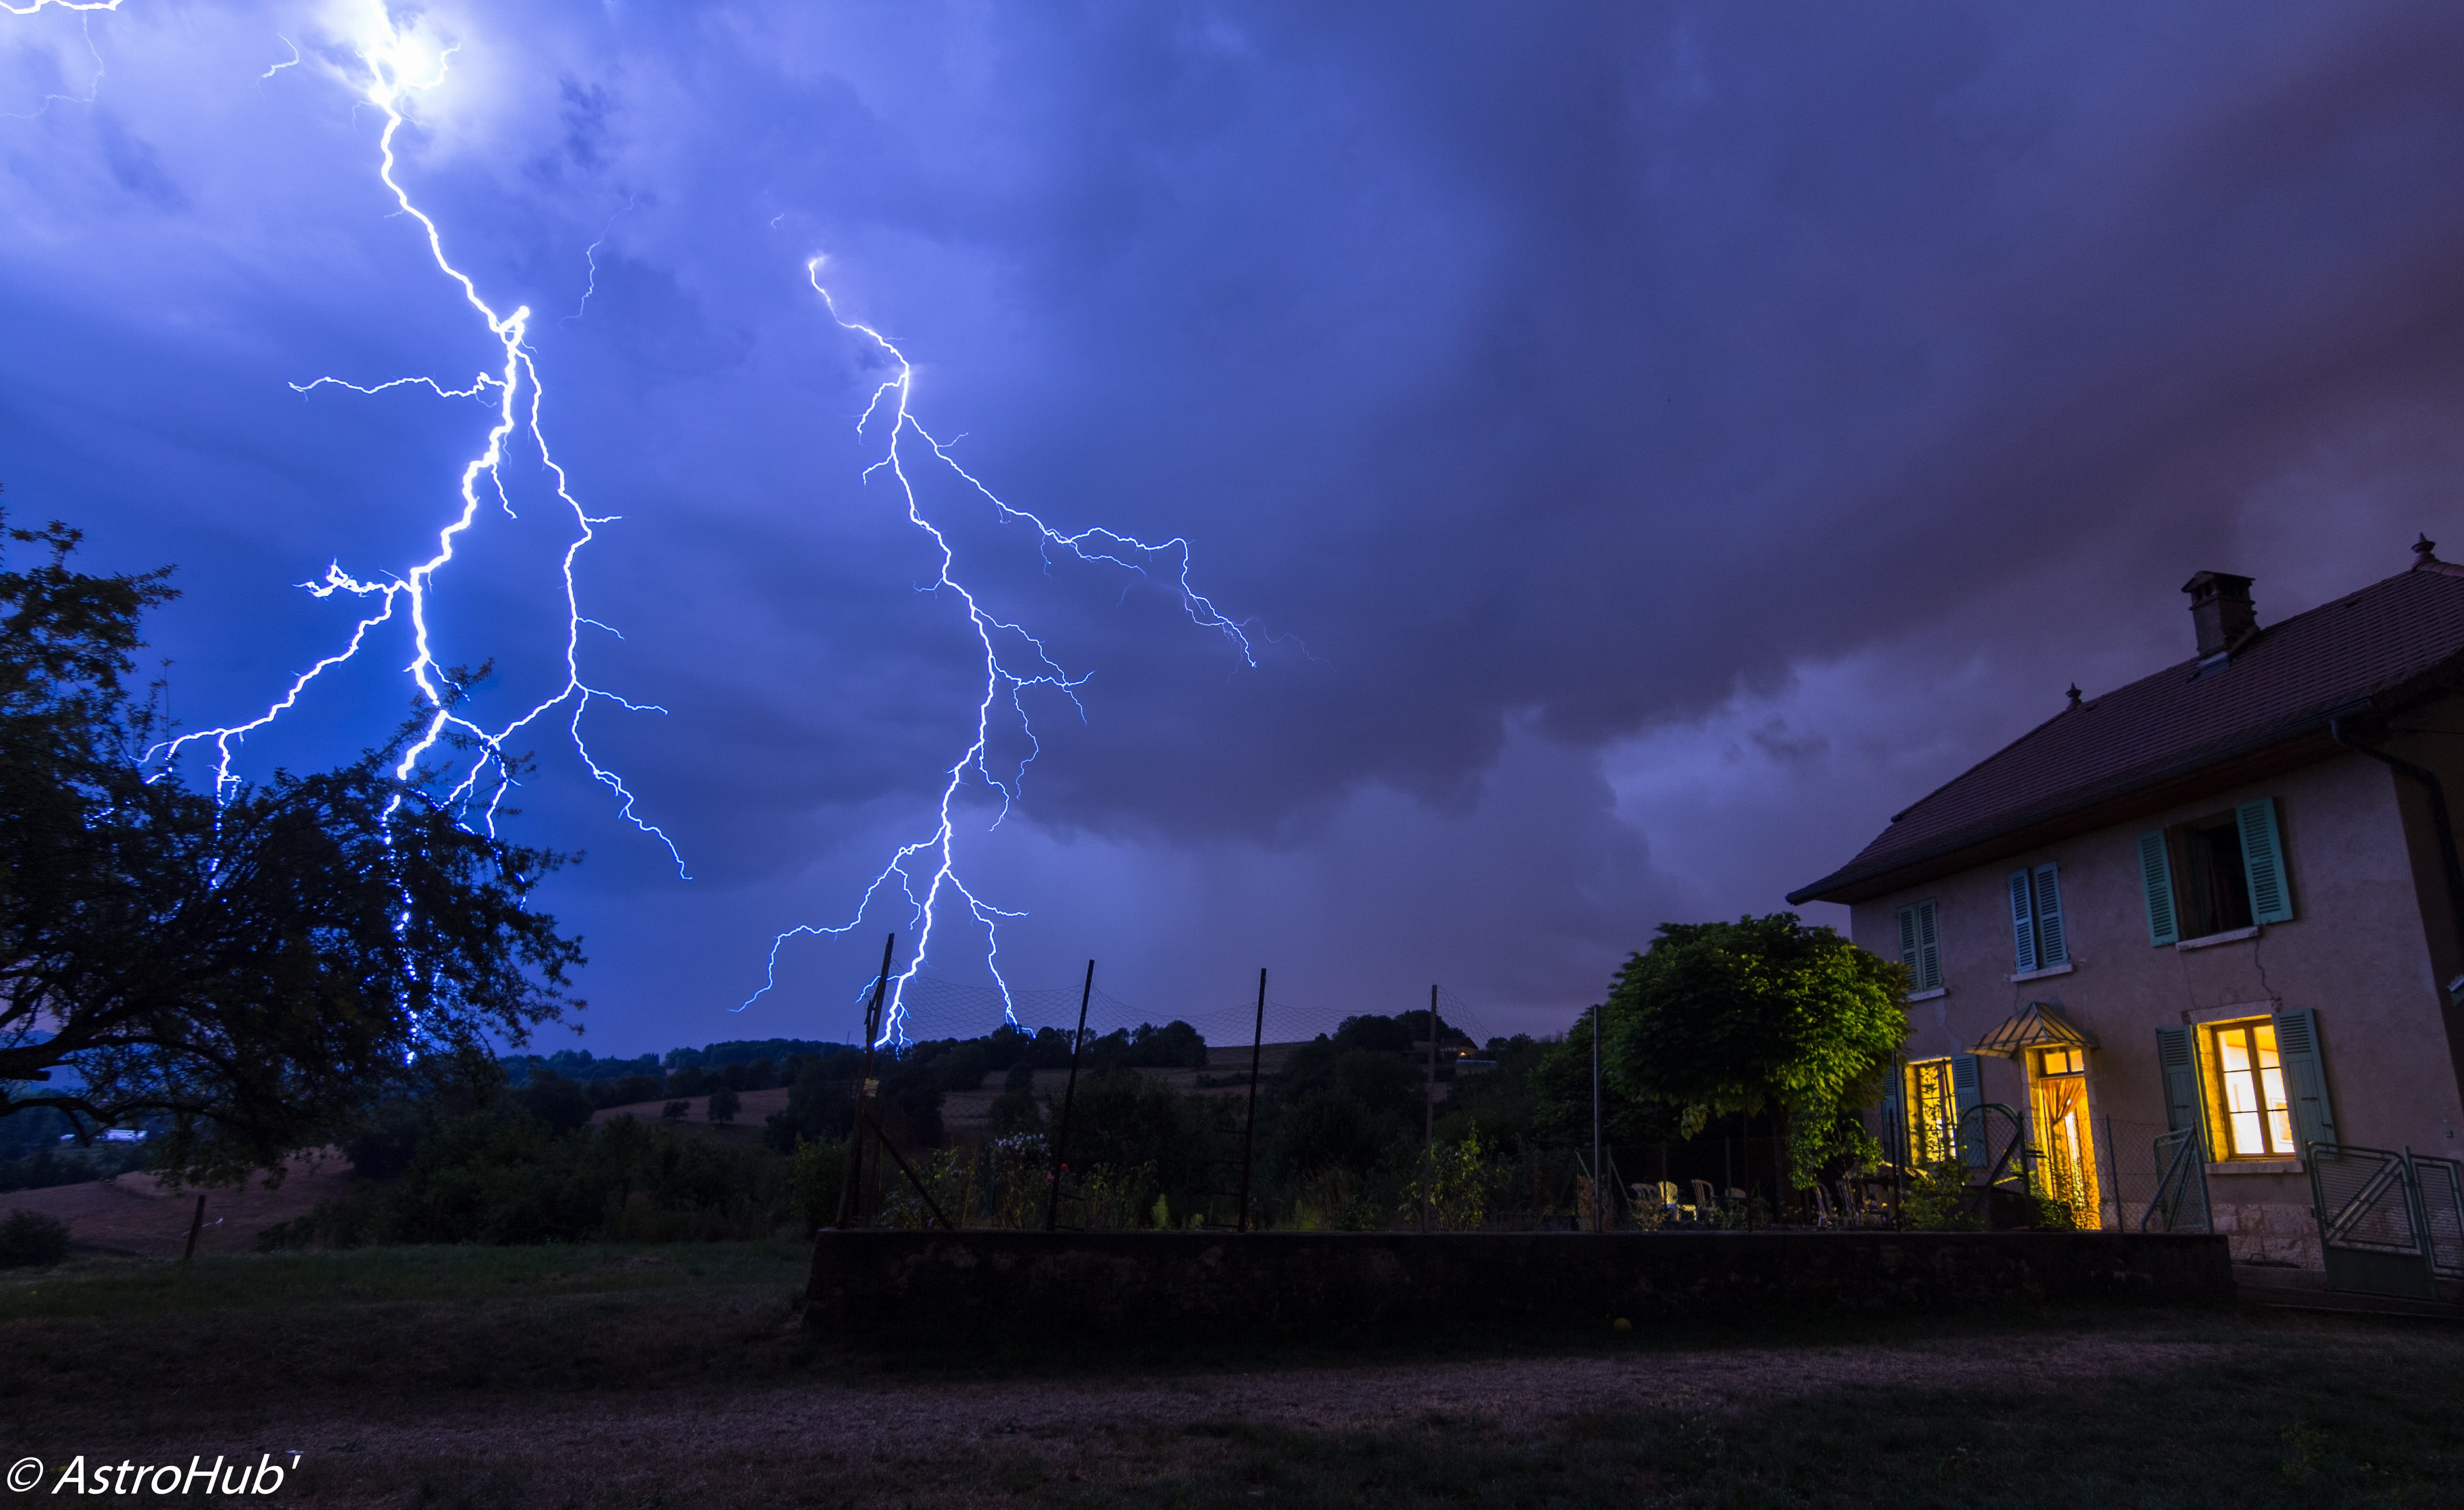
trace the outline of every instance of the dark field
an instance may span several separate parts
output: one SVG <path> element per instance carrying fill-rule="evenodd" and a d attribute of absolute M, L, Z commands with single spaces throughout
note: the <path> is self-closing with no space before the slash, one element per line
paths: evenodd
<path fill-rule="evenodd" d="M 795 1320 L 806 1252 L 801 1245 L 717 1244 L 652 1248 L 406 1249 L 155 1262 L 87 1260 L 54 1274 L 0 1278 L 0 1459 L 44 1458 L 44 1492 L 72 1457 L 150 1464 L 301 1454 L 280 1504 L 404 1506 L 1116 1505 L 2216 1506 L 2453 1505 L 2464 1499 L 2464 1327 L 2269 1310 L 2056 1312 L 1510 1338 L 1457 1329 L 1416 1344 L 1255 1349 L 1231 1339 L 1155 1339 L 1134 1355 L 1026 1353 L 992 1336 L 968 1353 L 845 1357 L 815 1345 Z"/>

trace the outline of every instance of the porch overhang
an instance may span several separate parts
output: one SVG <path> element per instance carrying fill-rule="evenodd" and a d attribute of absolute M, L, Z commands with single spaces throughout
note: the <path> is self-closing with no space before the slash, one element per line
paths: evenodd
<path fill-rule="evenodd" d="M 2016 1058 L 2032 1048 L 2099 1048 L 2095 1038 L 2070 1021 L 2057 1006 L 2035 1002 L 1990 1032 L 1972 1047 L 1970 1053 Z"/>

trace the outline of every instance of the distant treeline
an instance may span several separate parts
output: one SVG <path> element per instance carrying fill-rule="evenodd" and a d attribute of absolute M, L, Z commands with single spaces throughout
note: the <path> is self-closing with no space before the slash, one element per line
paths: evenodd
<path fill-rule="evenodd" d="M 630 1058 L 596 1058 L 585 1050 L 509 1056 L 502 1061 L 508 1084 L 550 1122 L 577 1125 L 593 1111 L 614 1106 L 703 1097 L 722 1087 L 738 1093 L 771 1089 L 810 1077 L 821 1082 L 853 1082 L 863 1055 L 856 1046 L 795 1039 L 730 1041 Z M 1070 1058 L 1070 1033 L 1047 1026 L 1032 1033 L 1005 1025 L 981 1038 L 923 1040 L 876 1054 L 876 1072 L 888 1087 L 900 1086 L 918 1121 L 938 1128 L 939 1095 L 948 1091 L 978 1089 L 992 1073 L 1066 1068 Z M 1177 1020 L 1159 1027 L 1149 1024 L 1086 1039 L 1079 1059 L 1084 1073 L 1118 1068 L 1206 1068 L 1206 1041 L 1191 1025 Z"/>

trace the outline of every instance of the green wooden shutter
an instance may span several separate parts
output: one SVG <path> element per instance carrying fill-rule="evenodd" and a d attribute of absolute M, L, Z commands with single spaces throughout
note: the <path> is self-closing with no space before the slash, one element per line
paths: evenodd
<path fill-rule="evenodd" d="M 1922 988 L 1927 990 L 1937 989 L 1943 985 L 1937 920 L 1937 903 L 1930 899 L 1917 905 L 1917 939 Z"/>
<path fill-rule="evenodd" d="M 1971 1119 L 1969 1114 L 1982 1104 L 1980 1060 L 1975 1055 L 1959 1055 L 1951 1057 L 1957 1145 L 1961 1159 L 1969 1166 L 1982 1167 L 1988 1160 L 1983 1118 Z"/>
<path fill-rule="evenodd" d="M 2152 946 L 2164 946 L 2178 943 L 2179 934 L 2167 837 L 2161 830 L 2141 834 L 2138 840 L 2147 920 Z"/>
<path fill-rule="evenodd" d="M 2034 912 L 2029 873 L 2024 870 L 2012 873 L 2008 881 L 2014 939 L 2014 973 L 2027 973 L 2038 968 Z"/>
<path fill-rule="evenodd" d="M 2067 963 L 2066 939 L 2061 911 L 2057 866 L 2046 863 L 2034 871 L 2038 968 L 2051 968 Z"/>
<path fill-rule="evenodd" d="M 2206 1143 L 2194 1030 L 2189 1027 L 2160 1027 L 2155 1031 L 2159 1044 L 2158 1058 L 2163 1080 L 2168 1130 L 2197 1129 L 2202 1144 Z"/>
<path fill-rule="evenodd" d="M 2294 916 L 2284 871 L 2275 798 L 2266 797 L 2238 805 L 2236 814 L 2253 918 L 2257 924 L 2289 922 Z"/>
<path fill-rule="evenodd" d="M 1900 940 L 1901 961 L 1910 973 L 1911 988 L 1917 990 L 1925 989 L 1921 975 L 1916 924 L 1916 908 L 1911 906 L 1899 909 L 1897 913 Z"/>
<path fill-rule="evenodd" d="M 2272 1019 L 2293 1115 L 2297 1145 L 2306 1158 L 2310 1144 L 2339 1142 L 2327 1089 L 2315 1010 L 2301 1009 L 2276 1012 Z"/>

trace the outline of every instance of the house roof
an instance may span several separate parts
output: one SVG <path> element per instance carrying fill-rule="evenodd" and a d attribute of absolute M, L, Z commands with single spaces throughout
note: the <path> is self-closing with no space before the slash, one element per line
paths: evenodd
<path fill-rule="evenodd" d="M 2434 685 L 2464 678 L 2464 567 L 2436 561 L 2424 541 L 2414 568 L 2255 633 L 2223 657 L 2186 660 L 2099 698 L 2080 699 L 1907 809 L 1848 864 L 1789 896 L 1790 902 L 1863 900 L 1964 864 L 1974 864 L 2034 840 L 2051 822 L 2165 786 L 2231 761 L 2307 738 L 2321 739 L 2331 718 L 2387 709 Z"/>

